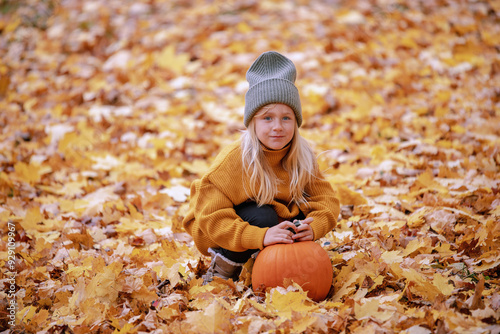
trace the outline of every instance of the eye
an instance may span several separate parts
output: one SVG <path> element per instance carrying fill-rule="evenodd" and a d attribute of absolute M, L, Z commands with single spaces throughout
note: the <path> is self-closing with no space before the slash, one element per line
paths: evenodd
<path fill-rule="evenodd" d="M 283 120 L 291 120 L 291 117 L 287 116 L 285 116 L 284 115 Z"/>
<path fill-rule="evenodd" d="M 272 118 L 271 116 L 265 116 L 264 119 L 265 120 L 269 121 L 273 119 Z"/>

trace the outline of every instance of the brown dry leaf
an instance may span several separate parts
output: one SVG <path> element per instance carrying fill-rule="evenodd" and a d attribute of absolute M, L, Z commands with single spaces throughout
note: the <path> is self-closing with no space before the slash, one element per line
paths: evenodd
<path fill-rule="evenodd" d="M 479 275 L 479 281 L 476 285 L 473 296 L 471 297 L 469 305 L 470 309 L 474 310 L 479 309 L 483 309 L 484 307 L 484 303 L 482 299 L 482 296 L 484 289 L 485 280 L 483 275 Z"/>

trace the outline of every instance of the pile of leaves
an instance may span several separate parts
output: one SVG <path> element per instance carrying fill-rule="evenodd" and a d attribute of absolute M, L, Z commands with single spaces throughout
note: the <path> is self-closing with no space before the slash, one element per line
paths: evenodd
<path fill-rule="evenodd" d="M 97 0 L 23 0 L 0 2 L 0 182 L 1 261 L 0 326 L 7 333 L 253 333 L 268 332 L 297 333 L 500 333 L 500 275 L 500 7 L 496 1 L 299 0 L 295 1 Z M 204 173 L 220 149 L 241 135 L 246 69 L 261 52 L 272 49 L 286 54 L 296 63 L 305 123 L 300 131 L 313 145 L 325 176 L 337 191 L 343 208 L 336 229 L 318 241 L 329 254 L 335 274 L 330 296 L 316 304 L 295 284 L 258 293 L 249 286 L 250 262 L 237 282 L 218 280 L 203 286 L 201 278 L 210 260 L 199 253 L 180 224 L 189 204 L 189 184 Z M 8 223 L 16 225 L 17 327 L 7 325 Z"/>

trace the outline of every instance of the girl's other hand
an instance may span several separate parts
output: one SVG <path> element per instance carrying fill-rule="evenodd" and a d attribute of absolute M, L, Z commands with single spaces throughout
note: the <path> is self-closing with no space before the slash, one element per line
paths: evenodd
<path fill-rule="evenodd" d="M 310 223 L 312 223 L 314 219 L 311 217 L 302 220 L 300 225 L 294 230 L 296 230 L 296 234 L 291 237 L 295 241 L 313 241 L 314 237 L 314 235 L 311 225 L 310 227 Z"/>
<path fill-rule="evenodd" d="M 264 237 L 263 246 L 265 247 L 273 244 L 282 243 L 289 244 L 294 242 L 293 237 L 293 232 L 289 231 L 288 228 L 292 228 L 293 230 L 298 231 L 298 229 L 292 222 L 288 221 L 284 221 L 268 229 Z"/>

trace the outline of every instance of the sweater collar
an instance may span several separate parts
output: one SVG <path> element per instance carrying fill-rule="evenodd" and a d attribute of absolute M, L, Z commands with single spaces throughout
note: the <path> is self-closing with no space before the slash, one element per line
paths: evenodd
<path fill-rule="evenodd" d="M 283 148 L 279 150 L 272 150 L 262 145 L 261 146 L 265 156 L 271 167 L 273 167 L 281 163 L 281 161 L 286 155 L 289 151 L 291 145 L 290 143 Z"/>

